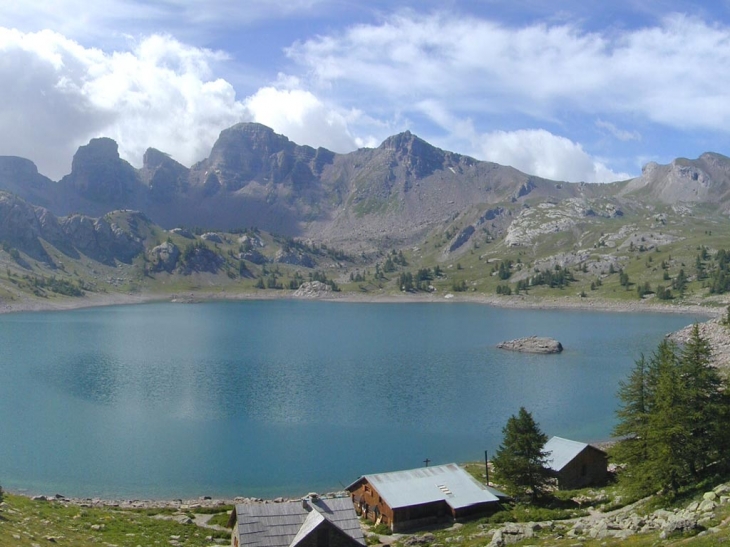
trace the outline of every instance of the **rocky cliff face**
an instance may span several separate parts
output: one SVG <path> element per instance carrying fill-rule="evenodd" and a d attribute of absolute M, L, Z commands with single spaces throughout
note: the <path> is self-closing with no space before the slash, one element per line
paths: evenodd
<path fill-rule="evenodd" d="M 71 258 L 77 259 L 83 254 L 102 263 L 113 264 L 115 260 L 129 262 L 143 250 L 141 239 L 136 235 L 103 218 L 95 219 L 79 214 L 59 219 L 45 208 L 34 206 L 14 195 L 0 191 L 0 241 L 25 253 L 37 260 L 54 264 L 40 240 L 46 241 Z"/>
<path fill-rule="evenodd" d="M 50 179 L 38 173 L 36 165 L 28 159 L 12 156 L 0 156 L 0 189 L 22 196 L 27 196 L 35 204 L 46 206 L 54 202 L 55 194 L 55 185 Z"/>
<path fill-rule="evenodd" d="M 92 139 L 88 145 L 79 148 L 73 159 L 71 173 L 62 179 L 59 184 L 77 195 L 90 201 L 102 204 L 107 204 L 113 209 L 126 207 L 133 204 L 138 193 L 143 189 L 138 173 L 130 164 L 120 158 L 117 143 L 111 139 L 105 138 Z"/>
<path fill-rule="evenodd" d="M 187 168 L 174 160 L 168 155 L 150 147 L 145 153 L 143 160 L 143 166 L 139 173 L 141 181 L 149 187 L 149 198 L 153 203 L 168 204 L 178 196 L 185 193 L 188 189 L 190 172 Z"/>
<path fill-rule="evenodd" d="M 667 165 L 660 165 L 652 161 L 643 168 L 641 176 L 630 181 L 622 193 L 655 200 L 666 204 L 689 203 L 711 203 L 727 208 L 730 200 L 730 158 L 714 153 L 705 153 L 695 160 L 679 158 Z"/>

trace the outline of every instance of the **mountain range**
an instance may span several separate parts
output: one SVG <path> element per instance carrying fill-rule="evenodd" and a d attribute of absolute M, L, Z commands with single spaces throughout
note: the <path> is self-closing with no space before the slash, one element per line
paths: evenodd
<path fill-rule="evenodd" d="M 638 203 L 685 204 L 705 203 L 725 212 L 730 206 L 730 158 L 710 152 L 695 160 L 678 159 L 668 165 L 647 164 L 639 178 L 608 184 L 569 183 L 544 179 L 508 167 L 442 150 L 408 132 L 389 137 L 378 147 L 339 155 L 325 149 L 298 145 L 258 123 L 241 123 L 221 132 L 208 157 L 188 168 L 153 147 L 145 151 L 142 168 L 137 170 L 119 156 L 117 144 L 109 138 L 96 138 L 78 149 L 73 159 L 71 172 L 56 183 L 40 174 L 31 160 L 15 157 L 0 157 L 0 189 L 14 194 L 35 205 L 41 205 L 60 217 L 78 212 L 97 217 L 115 209 L 137 209 L 163 227 L 194 226 L 223 230 L 254 226 L 271 232 L 337 243 L 344 246 L 413 243 L 445 220 L 460 217 L 475 222 L 501 204 L 505 210 L 545 201 L 554 203 L 572 198 L 600 202 L 617 210 L 630 209 Z"/>
<path fill-rule="evenodd" d="M 157 149 L 146 150 L 140 170 L 120 158 L 116 141 L 96 137 L 75 152 L 70 173 L 57 182 L 42 175 L 31 160 L 0 155 L 0 263 L 7 268 L 0 276 L 0 301 L 36 287 L 47 276 L 68 278 L 67 282 L 97 290 L 168 290 L 180 286 L 193 289 L 202 283 L 195 275 L 215 275 L 206 284 L 249 290 L 266 282 L 273 288 L 280 288 L 282 275 L 293 289 L 303 281 L 302 268 L 318 279 L 334 279 L 348 290 L 398 290 L 408 269 L 439 271 L 460 265 L 443 277 L 422 278 L 414 286 L 438 290 L 458 281 L 460 290 L 491 292 L 508 288 L 500 281 L 535 283 L 529 277 L 536 272 L 572 267 L 582 288 L 596 289 L 615 272 L 625 270 L 645 284 L 670 281 L 692 261 L 697 248 L 721 249 L 730 241 L 730 157 L 708 152 L 693 160 L 679 158 L 667 165 L 647 164 L 638 178 L 605 184 L 572 183 L 539 178 L 505 166 L 438 149 L 408 131 L 388 138 L 381 145 L 344 154 L 298 145 L 261 124 L 241 123 L 221 132 L 208 157 L 188 168 Z M 694 279 L 697 290 L 704 290 L 701 271 Z"/>

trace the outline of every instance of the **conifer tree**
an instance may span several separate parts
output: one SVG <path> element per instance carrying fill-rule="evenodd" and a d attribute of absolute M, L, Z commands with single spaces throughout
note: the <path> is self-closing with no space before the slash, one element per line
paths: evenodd
<path fill-rule="evenodd" d="M 533 499 L 542 494 L 549 478 L 546 464 L 549 454 L 543 450 L 548 437 L 542 432 L 530 413 L 522 406 L 517 415 L 510 416 L 503 430 L 503 440 L 492 462 L 495 468 L 498 480 L 506 485 L 507 490 L 514 495 L 530 494 Z"/>
<path fill-rule="evenodd" d="M 613 434 L 622 437 L 612 452 L 615 460 L 626 465 L 620 481 L 635 494 L 648 494 L 661 489 L 675 492 L 684 485 L 697 483 L 714 467 L 727 464 L 730 436 L 725 425 L 730 417 L 730 401 L 724 381 L 710 361 L 711 351 L 709 344 L 699 333 L 699 327 L 695 325 L 688 341 L 680 351 L 674 343 L 663 340 L 647 362 L 643 356 L 638 360 L 627 381 L 621 383 L 618 393 L 620 405 L 617 415 L 619 420 Z"/>

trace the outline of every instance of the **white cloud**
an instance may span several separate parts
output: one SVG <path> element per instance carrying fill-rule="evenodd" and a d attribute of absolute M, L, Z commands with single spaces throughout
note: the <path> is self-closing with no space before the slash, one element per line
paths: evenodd
<path fill-rule="evenodd" d="M 297 143 L 317 147 L 321 146 L 330 150 L 341 153 L 350 151 L 357 147 L 356 139 L 349 132 L 346 116 L 336 110 L 326 105 L 310 92 L 299 89 L 279 89 L 275 87 L 264 87 L 243 102 L 250 113 L 252 120 L 268 126 Z"/>
<path fill-rule="evenodd" d="M 598 128 L 606 130 L 610 134 L 617 139 L 621 141 L 637 141 L 641 140 L 641 134 L 637 131 L 630 131 L 621 129 L 611 122 L 599 119 L 594 123 Z"/>
<path fill-rule="evenodd" d="M 496 131 L 484 134 L 477 133 L 472 120 L 468 118 L 462 119 L 451 114 L 438 102 L 427 100 L 416 105 L 418 109 L 449 133 L 446 145 L 450 148 L 466 150 L 476 158 L 512 166 L 524 172 L 550 179 L 574 182 L 608 182 L 630 178 L 629 174 L 612 172 L 602 161 L 588 154 L 581 145 L 561 136 L 557 136 L 543 129 L 535 129 L 512 131 Z"/>
<path fill-rule="evenodd" d="M 106 43 L 125 34 L 135 35 L 158 32 L 163 29 L 176 35 L 210 35 L 225 29 L 237 29 L 261 21 L 288 17 L 311 12 L 329 0 L 209 0 L 205 2 L 192 2 L 188 0 L 106 0 L 102 2 L 89 2 L 85 0 L 34 0 L 30 2 L 0 2 L 0 20 L 5 26 L 17 28 L 27 32 L 50 28 L 65 35 L 79 39 L 91 38 Z"/>
<path fill-rule="evenodd" d="M 240 121 L 255 121 L 269 126 L 298 143 L 325 147 L 338 152 L 347 152 L 363 145 L 371 145 L 376 141 L 368 134 L 353 136 L 348 125 L 355 123 L 366 128 L 377 123 L 357 109 L 346 110 L 327 104 L 301 86 L 299 79 L 281 75 L 275 85 L 262 88 L 248 98 L 238 100 L 232 84 L 213 75 L 212 65 L 226 59 L 223 53 L 186 45 L 168 36 L 153 35 L 133 44 L 129 50 L 108 53 L 97 49 L 87 48 L 54 32 L 25 33 L 0 28 L 0 128 L 0 154 L 24 156 L 36 162 L 41 172 L 57 180 L 69 171 L 72 157 L 78 146 L 97 136 L 111 137 L 119 143 L 120 156 L 139 167 L 145 150 L 152 146 L 168 153 L 187 166 L 207 156 L 220 131 Z"/>
<path fill-rule="evenodd" d="M 535 24 L 517 28 L 478 18 L 442 13 L 423 15 L 406 12 L 391 16 L 379 25 L 355 25 L 345 31 L 297 43 L 288 49 L 288 55 L 311 73 L 313 81 L 327 88 L 337 87 L 346 105 L 380 101 L 386 95 L 396 108 L 407 110 L 422 100 L 440 101 L 451 112 L 500 114 L 515 113 L 550 120 L 568 111 L 595 114 L 629 113 L 670 127 L 712 129 L 724 132 L 730 131 L 730 28 L 682 15 L 667 16 L 658 26 L 590 33 L 573 24 Z"/>
<path fill-rule="evenodd" d="M 24 33 L 0 28 L 0 102 L 3 106 L 0 110 L 0 149 L 3 154 L 25 156 L 37 162 L 40 171 L 56 179 L 69 171 L 71 159 L 77 147 L 95 136 L 108 136 L 118 141 L 121 155 L 138 166 L 145 149 L 152 146 L 170 153 L 179 161 L 189 165 L 205 156 L 221 130 L 247 117 L 247 111 L 242 102 L 236 100 L 235 91 L 228 82 L 212 77 L 208 64 L 220 59 L 220 53 L 184 45 L 170 37 L 153 36 L 141 41 L 130 51 L 110 53 L 84 47 L 54 32 Z"/>
<path fill-rule="evenodd" d="M 624 173 L 615 173 L 603 163 L 592 157 L 584 151 L 581 145 L 570 140 L 541 129 L 533 129 L 508 132 L 498 131 L 482 135 L 480 139 L 480 156 L 484 159 L 505 165 L 510 165 L 524 172 L 555 180 L 574 182 L 606 182 L 629 179 L 631 175 Z"/>

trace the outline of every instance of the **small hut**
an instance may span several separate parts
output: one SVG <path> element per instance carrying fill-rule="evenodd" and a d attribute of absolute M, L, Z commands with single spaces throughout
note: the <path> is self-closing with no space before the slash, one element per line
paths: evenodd
<path fill-rule="evenodd" d="M 544 450 L 549 453 L 547 465 L 551 473 L 557 480 L 558 488 L 562 490 L 568 490 L 592 486 L 605 485 L 607 478 L 608 457 L 606 452 L 588 444 L 553 436 L 544 446 Z"/>

